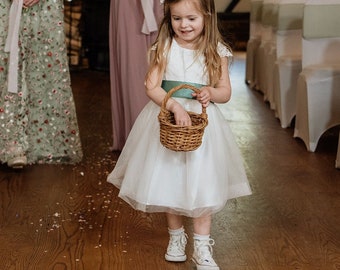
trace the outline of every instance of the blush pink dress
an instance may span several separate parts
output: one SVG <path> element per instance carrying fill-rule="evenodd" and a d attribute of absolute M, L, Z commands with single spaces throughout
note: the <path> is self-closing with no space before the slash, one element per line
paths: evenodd
<path fill-rule="evenodd" d="M 121 150 L 125 143 L 127 137 L 138 115 L 142 109 L 149 100 L 145 93 L 144 82 L 147 69 L 147 51 L 156 38 L 158 31 L 153 31 L 148 34 L 142 32 L 143 25 L 145 18 L 142 4 L 145 3 L 153 5 L 153 14 L 158 23 L 160 21 L 163 7 L 159 0 L 111 0 L 110 15 L 110 24 L 109 28 L 110 34 L 110 68 L 111 90 L 112 117 L 113 131 L 113 150 Z"/>

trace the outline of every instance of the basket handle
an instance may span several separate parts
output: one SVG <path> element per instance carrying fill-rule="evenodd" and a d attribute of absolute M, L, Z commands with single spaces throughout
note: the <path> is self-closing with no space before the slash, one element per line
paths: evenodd
<path fill-rule="evenodd" d="M 165 110 L 166 109 L 166 105 L 168 101 L 172 95 L 174 93 L 179 90 L 184 88 L 185 89 L 189 89 L 193 90 L 197 94 L 201 92 L 201 90 L 191 85 L 187 84 L 182 84 L 173 88 L 168 92 L 167 93 L 162 102 L 161 108 Z M 202 114 L 206 114 L 206 107 L 203 107 L 203 104 L 202 106 Z"/>

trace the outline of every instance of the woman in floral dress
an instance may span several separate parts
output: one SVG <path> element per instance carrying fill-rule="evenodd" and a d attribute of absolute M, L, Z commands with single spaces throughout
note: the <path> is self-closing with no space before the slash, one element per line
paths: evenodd
<path fill-rule="evenodd" d="M 81 161 L 82 153 L 75 108 L 70 82 L 66 45 L 64 39 L 63 0 L 12 0 L 0 0 L 0 161 L 14 168 L 20 168 L 27 164 L 38 163 L 75 163 Z"/>

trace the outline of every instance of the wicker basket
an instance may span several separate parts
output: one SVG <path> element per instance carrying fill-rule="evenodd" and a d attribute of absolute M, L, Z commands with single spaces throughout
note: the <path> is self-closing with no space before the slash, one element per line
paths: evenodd
<path fill-rule="evenodd" d="M 192 112 L 188 112 L 191 119 L 192 125 L 190 126 L 182 126 L 176 125 L 173 113 L 166 109 L 166 104 L 172 94 L 181 89 L 190 89 L 199 94 L 200 90 L 191 85 L 183 84 L 178 86 L 171 89 L 167 94 L 163 100 L 158 118 L 160 125 L 160 142 L 167 148 L 174 151 L 183 151 L 183 152 L 196 150 L 200 146 L 202 142 L 202 138 L 204 130 L 208 123 L 206 108 L 202 106 L 202 113 L 200 114 Z"/>

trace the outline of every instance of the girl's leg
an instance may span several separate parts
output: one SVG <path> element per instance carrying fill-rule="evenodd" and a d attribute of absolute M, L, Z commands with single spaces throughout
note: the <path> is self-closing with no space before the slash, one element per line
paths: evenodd
<path fill-rule="evenodd" d="M 182 262 L 186 260 L 185 248 L 187 243 L 187 236 L 185 233 L 183 225 L 183 220 L 182 216 L 178 215 L 172 214 L 167 213 L 168 229 L 170 237 L 169 243 L 167 249 L 167 251 L 165 255 L 165 259 L 168 261 L 175 262 Z"/>
<path fill-rule="evenodd" d="M 211 215 L 207 215 L 209 216 L 205 216 L 196 218 L 193 219 L 194 230 L 194 233 L 200 235 L 210 235 L 211 223 Z"/>
<path fill-rule="evenodd" d="M 195 218 L 194 218 L 193 222 L 194 226 L 194 249 L 193 260 L 196 264 L 197 270 L 219 270 L 219 268 L 212 257 L 213 253 L 212 247 L 214 244 L 214 240 L 210 238 L 211 222 L 212 220 L 211 215 Z"/>
<path fill-rule="evenodd" d="M 174 230 L 178 229 L 183 227 L 183 218 L 182 216 L 168 213 L 166 213 L 168 225 L 168 228 Z"/>

